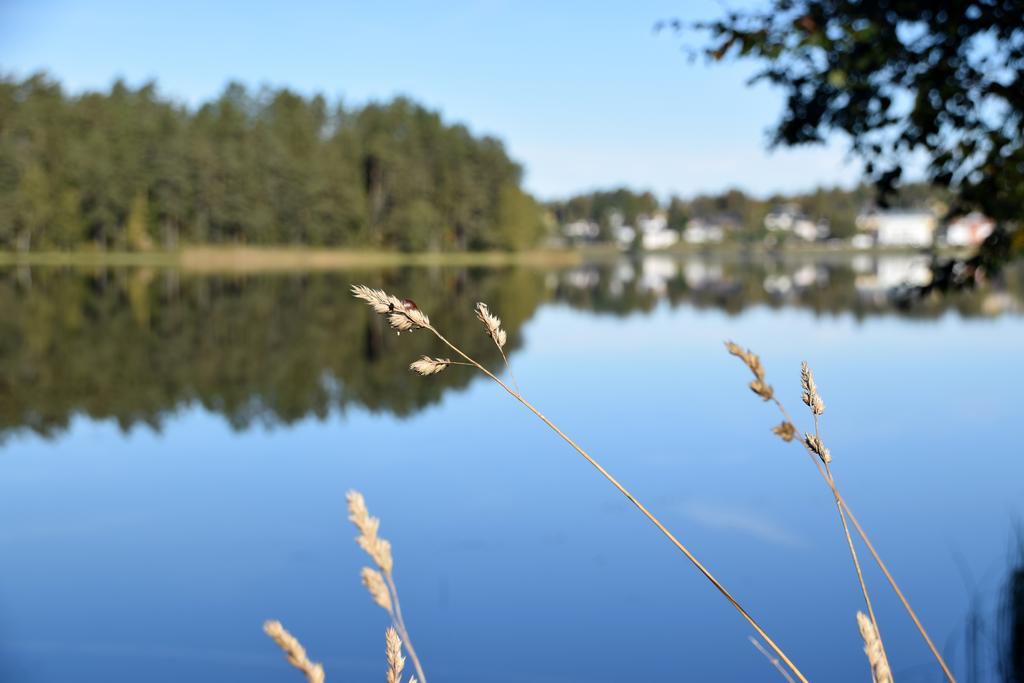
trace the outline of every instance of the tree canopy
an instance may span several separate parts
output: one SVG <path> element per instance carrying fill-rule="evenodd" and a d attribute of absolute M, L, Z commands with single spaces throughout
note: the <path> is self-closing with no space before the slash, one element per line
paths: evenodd
<path fill-rule="evenodd" d="M 1024 250 L 1024 232 L 1021 227 L 1024 186 L 1024 0 L 990 0 L 927 2 L 916 0 L 769 0 L 758 9 L 728 12 L 719 19 L 697 23 L 695 28 L 708 37 L 702 51 L 712 60 L 747 59 L 760 65 L 752 81 L 767 81 L 785 91 L 786 105 L 770 136 L 773 144 L 787 146 L 820 143 L 835 131 L 847 135 L 853 153 L 864 160 L 866 173 L 876 183 L 882 203 L 898 184 L 915 156 L 926 158 L 928 181 L 955 192 L 955 211 L 982 210 L 1002 226 L 984 246 L 981 264 L 997 262 Z M 676 30 L 691 28 L 673 20 Z"/>
<path fill-rule="evenodd" d="M 144 249 L 157 245 L 170 248 L 183 243 L 293 244 L 416 250 L 509 249 L 537 244 L 543 233 L 540 208 L 520 187 L 522 171 L 496 138 L 475 136 L 464 126 L 445 123 L 440 115 L 404 98 L 352 108 L 319 96 L 306 97 L 286 89 L 249 90 L 233 83 L 216 99 L 193 110 L 160 96 L 153 82 L 134 89 L 118 80 L 108 92 L 66 93 L 59 84 L 40 74 L 22 80 L 0 79 L 0 249 L 71 249 L 88 245 L 103 249 Z"/>

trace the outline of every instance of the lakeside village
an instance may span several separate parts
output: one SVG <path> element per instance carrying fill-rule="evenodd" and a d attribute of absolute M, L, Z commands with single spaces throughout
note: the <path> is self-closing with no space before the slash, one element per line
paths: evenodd
<path fill-rule="evenodd" d="M 994 220 L 976 212 L 941 221 L 939 211 L 928 209 L 873 209 L 860 212 L 855 219 L 856 233 L 846 238 L 834 236 L 827 220 L 814 220 L 806 215 L 798 203 L 788 203 L 774 207 L 763 219 L 763 244 L 769 247 L 793 243 L 829 245 L 864 250 L 879 248 L 929 249 L 934 247 L 963 248 L 976 248 L 994 231 Z M 709 247 L 735 240 L 739 225 L 735 219 L 729 216 L 688 218 L 681 229 L 670 227 L 668 213 L 660 211 L 637 215 L 632 225 L 627 223 L 620 211 L 610 211 L 606 231 L 622 249 L 640 247 L 647 251 L 664 250 L 681 244 L 697 247 Z M 568 222 L 561 227 L 562 238 L 571 244 L 597 241 L 602 235 L 602 227 L 596 220 L 582 219 Z"/>
<path fill-rule="evenodd" d="M 796 304 L 816 298 L 808 293 L 827 291 L 844 300 L 851 295 L 865 308 L 883 310 L 909 288 L 927 285 L 932 278 L 930 249 L 966 249 L 978 247 L 995 229 L 994 221 L 978 212 L 943 219 L 944 207 L 938 203 L 931 209 L 906 208 L 851 211 L 842 236 L 834 235 L 827 220 L 812 220 L 797 202 L 785 202 L 773 205 L 757 223 L 741 221 L 727 213 L 714 217 L 713 213 L 679 219 L 660 209 L 635 214 L 630 225 L 616 208 L 606 211 L 601 222 L 582 218 L 561 224 L 562 243 L 581 244 L 614 241 L 621 249 L 645 251 L 640 259 L 620 261 L 600 278 L 595 266 L 583 266 L 567 273 L 561 286 L 572 292 L 603 288 L 612 300 L 632 290 L 657 298 L 668 296 L 678 283 L 694 296 L 720 300 L 742 291 L 762 291 L 768 302 Z M 819 245 L 825 253 L 834 250 L 849 255 L 831 258 L 816 251 L 802 257 L 798 249 L 791 258 L 772 258 L 747 267 L 745 274 L 715 255 L 715 246 L 750 241 L 772 248 L 783 245 Z M 1019 290 L 997 287 L 978 299 L 978 314 L 985 315 L 1024 310 Z"/>

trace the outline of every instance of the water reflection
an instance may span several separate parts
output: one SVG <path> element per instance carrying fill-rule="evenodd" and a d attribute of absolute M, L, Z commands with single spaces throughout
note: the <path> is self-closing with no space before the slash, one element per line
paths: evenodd
<path fill-rule="evenodd" d="M 999 280 L 977 290 L 906 303 L 900 289 L 920 283 L 929 270 L 926 257 L 896 256 L 760 261 L 649 256 L 643 259 L 597 262 L 559 271 L 524 268 L 412 268 L 377 271 L 261 275 L 192 275 L 173 270 L 121 269 L 90 271 L 59 269 L 0 269 L 0 436 L 22 428 L 49 436 L 60 432 L 75 414 L 116 421 L 124 429 L 140 423 L 159 430 L 164 417 L 194 402 L 224 417 L 236 428 L 290 423 L 308 416 L 322 417 L 353 404 L 403 417 L 438 401 L 445 391 L 466 386 L 472 375 L 452 371 L 425 383 L 395 369 L 395 358 L 406 361 L 438 350 L 433 339 L 412 333 L 400 342 L 346 292 L 351 281 L 364 281 L 415 298 L 440 328 L 453 332 L 470 353 L 492 364 L 501 360 L 469 312 L 477 300 L 487 301 L 502 317 L 509 335 L 508 349 L 513 355 L 520 346 L 522 325 L 545 303 L 554 302 L 589 311 L 620 315 L 650 311 L 660 304 L 722 309 L 735 314 L 754 306 L 805 308 L 817 314 L 849 313 L 859 318 L 887 313 L 933 319 L 949 311 L 970 317 L 1020 313 L 1024 299 L 1024 269 L 1008 270 Z"/>

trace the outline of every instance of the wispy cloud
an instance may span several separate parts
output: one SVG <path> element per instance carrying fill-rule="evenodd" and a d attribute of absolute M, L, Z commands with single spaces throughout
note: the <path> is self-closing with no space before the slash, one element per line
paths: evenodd
<path fill-rule="evenodd" d="M 727 505 L 695 501 L 687 501 L 682 504 L 683 513 L 690 519 L 709 528 L 736 532 L 750 536 L 767 543 L 788 547 L 803 547 L 807 544 L 802 538 L 770 519 L 760 512 L 754 512 Z"/>

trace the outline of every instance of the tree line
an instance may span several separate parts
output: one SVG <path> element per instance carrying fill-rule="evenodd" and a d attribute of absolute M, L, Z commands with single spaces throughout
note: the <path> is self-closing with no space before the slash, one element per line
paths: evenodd
<path fill-rule="evenodd" d="M 515 249 L 535 245 L 543 234 L 542 214 L 536 202 L 521 188 L 522 170 L 496 138 L 475 136 L 465 126 L 444 122 L 439 114 L 404 98 L 352 108 L 317 95 L 306 97 L 286 89 L 253 90 L 230 83 L 218 98 L 192 109 L 160 95 L 154 82 L 133 88 L 118 80 L 107 91 L 70 94 L 44 74 L 21 80 L 0 76 L 0 248 L 23 250 L 96 248 L 105 250 L 174 248 L 182 244 L 306 245 L 414 250 Z"/>

